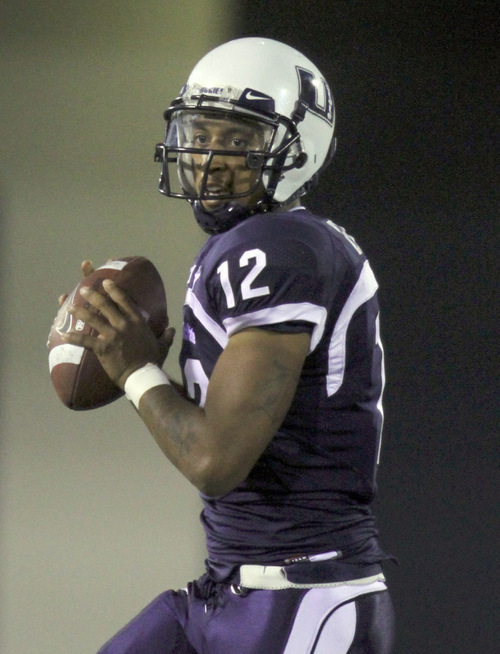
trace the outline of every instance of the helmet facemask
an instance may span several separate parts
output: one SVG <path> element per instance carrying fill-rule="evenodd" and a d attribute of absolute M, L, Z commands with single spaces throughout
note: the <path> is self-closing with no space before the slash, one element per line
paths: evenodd
<path fill-rule="evenodd" d="M 190 109 L 178 109 L 172 111 L 168 119 L 164 148 L 165 159 L 169 165 L 168 176 L 168 195 L 191 200 L 217 200 L 243 198 L 254 193 L 258 186 L 262 184 L 263 170 L 269 158 L 276 129 L 273 125 L 251 118 L 242 118 L 224 112 Z M 226 168 L 231 172 L 225 174 L 221 172 Z M 171 173 L 175 167 L 175 175 Z"/>
<path fill-rule="evenodd" d="M 255 212 L 268 210 L 272 202 L 273 194 L 282 172 L 291 163 L 290 152 L 293 147 L 293 159 L 297 159 L 298 135 L 292 122 L 268 117 L 256 117 L 242 114 L 233 110 L 222 110 L 216 107 L 172 107 L 165 112 L 167 123 L 165 141 L 156 147 L 156 160 L 162 162 L 159 190 L 166 195 L 187 200 L 200 211 L 210 213 L 214 211 L 219 215 L 222 207 L 229 207 L 234 218 L 236 205 L 245 209 L 245 216 Z M 275 141 L 281 145 L 274 148 Z"/>

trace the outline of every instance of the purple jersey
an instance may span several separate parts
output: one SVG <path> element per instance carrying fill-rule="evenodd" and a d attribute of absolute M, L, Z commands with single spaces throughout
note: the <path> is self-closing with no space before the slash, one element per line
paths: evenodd
<path fill-rule="evenodd" d="M 184 316 L 184 333 L 180 361 L 188 394 L 203 406 L 211 373 L 231 334 L 248 327 L 311 332 L 311 344 L 292 404 L 280 428 L 244 482 L 229 493 L 217 498 L 202 496 L 204 507 L 202 515 L 210 561 L 227 565 L 248 562 L 277 563 L 292 555 L 309 554 L 333 550 L 358 551 L 377 534 L 369 506 L 375 494 L 375 480 L 382 430 L 383 353 L 379 332 L 378 286 L 367 259 L 353 239 L 342 228 L 301 208 L 284 213 L 257 214 L 224 233 L 210 237 L 196 258 L 189 277 Z"/>

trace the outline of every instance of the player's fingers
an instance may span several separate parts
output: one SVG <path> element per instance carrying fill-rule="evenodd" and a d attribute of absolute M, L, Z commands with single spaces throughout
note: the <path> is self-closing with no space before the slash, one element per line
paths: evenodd
<path fill-rule="evenodd" d="M 90 275 L 94 270 L 94 266 L 90 260 L 83 260 L 80 267 L 83 277 Z M 68 297 L 68 293 L 66 293 L 59 296 L 58 301 L 58 306 L 61 307 L 64 303 Z"/>
<path fill-rule="evenodd" d="M 62 340 L 67 343 L 85 348 L 94 352 L 98 357 L 106 353 L 109 347 L 109 340 L 101 337 L 102 333 L 96 335 L 95 331 L 98 331 L 98 325 L 101 324 L 101 329 L 105 330 L 106 328 L 105 323 L 100 323 L 91 318 L 87 322 L 87 324 L 93 327 L 94 331 L 90 333 L 75 332 L 71 331 L 60 336 Z"/>
<path fill-rule="evenodd" d="M 104 335 L 112 330 L 112 329 L 108 321 L 102 313 L 98 313 L 87 307 L 72 305 L 68 305 L 67 310 L 76 320 L 86 324 L 100 334 Z M 72 334 L 75 332 L 67 332 L 67 334 Z"/>
<path fill-rule="evenodd" d="M 83 277 L 85 277 L 91 274 L 95 270 L 93 265 L 91 261 L 89 260 L 83 260 L 81 264 L 81 270 Z"/>
<path fill-rule="evenodd" d="M 160 356 L 161 364 L 163 364 L 168 354 L 170 348 L 173 342 L 175 334 L 175 328 L 171 327 L 165 329 L 162 335 L 157 339 L 160 350 Z"/>
<path fill-rule="evenodd" d="M 80 293 L 90 306 L 94 308 L 101 314 L 104 319 L 104 326 L 110 325 L 118 329 L 123 328 L 127 313 L 125 309 L 115 303 L 115 301 L 107 295 L 87 286 L 80 287 Z M 90 324 L 93 328 L 95 326 L 80 316 L 79 312 L 79 308 L 73 305 L 70 312 Z M 95 312 L 90 311 L 91 316 L 95 316 Z M 95 322 L 95 317 L 91 319 Z"/>
<path fill-rule="evenodd" d="M 96 349 L 97 337 L 93 334 L 85 334 L 78 332 L 69 331 L 61 335 L 61 340 L 66 343 L 77 346 L 83 347 L 93 351 Z"/>
<path fill-rule="evenodd" d="M 133 319 L 138 319 L 142 321 L 144 320 L 143 314 L 127 293 L 120 288 L 110 279 L 103 279 L 103 287 L 113 301 L 123 312 L 126 315 Z"/>
<path fill-rule="evenodd" d="M 83 286 L 80 290 L 81 295 L 95 308 L 100 312 L 112 327 L 120 331 L 126 327 L 127 322 L 134 324 L 144 323 L 148 320 L 126 293 L 110 280 L 106 279 L 103 282 L 103 288 L 107 295 L 88 287 Z"/>
<path fill-rule="evenodd" d="M 165 329 L 163 337 L 164 341 L 165 344 L 169 347 L 171 346 L 174 340 L 175 335 L 176 331 L 174 327 L 169 327 Z"/>

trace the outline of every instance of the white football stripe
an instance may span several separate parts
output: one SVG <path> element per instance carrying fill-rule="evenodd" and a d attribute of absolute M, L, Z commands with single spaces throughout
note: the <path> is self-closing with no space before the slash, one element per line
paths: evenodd
<path fill-rule="evenodd" d="M 81 361 L 84 351 L 83 347 L 70 344 L 63 344 L 53 348 L 49 354 L 49 369 L 51 373 L 54 367 L 60 364 L 66 363 L 78 365 Z"/>
<path fill-rule="evenodd" d="M 97 269 L 99 270 L 106 269 L 110 269 L 121 270 L 129 263 L 128 261 L 116 260 L 112 261 L 109 261 L 104 264 Z"/>

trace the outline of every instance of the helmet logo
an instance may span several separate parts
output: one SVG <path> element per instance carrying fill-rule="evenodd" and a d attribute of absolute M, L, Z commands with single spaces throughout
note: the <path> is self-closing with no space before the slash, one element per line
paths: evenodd
<path fill-rule="evenodd" d="M 316 78 L 312 72 L 296 65 L 299 84 L 299 101 L 305 105 L 307 110 L 311 112 L 327 122 L 330 126 L 333 125 L 334 109 L 332 94 L 328 85 L 323 78 Z"/>
<path fill-rule="evenodd" d="M 272 97 L 259 91 L 249 88 L 245 88 L 238 101 L 239 106 L 258 111 L 263 111 L 271 113 L 275 111 L 275 103 Z"/>

